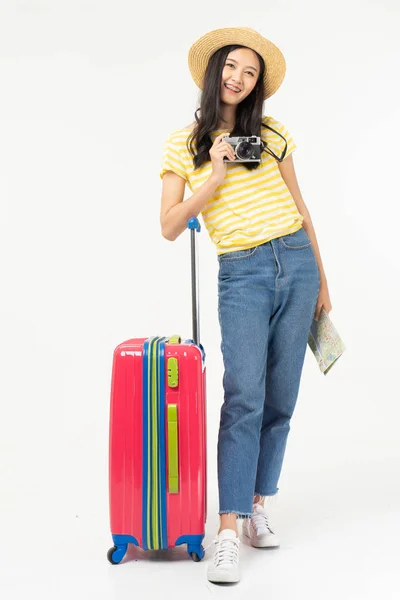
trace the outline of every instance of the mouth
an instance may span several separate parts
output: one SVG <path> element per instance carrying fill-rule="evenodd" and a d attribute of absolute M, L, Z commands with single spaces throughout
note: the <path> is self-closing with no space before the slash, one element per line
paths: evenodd
<path fill-rule="evenodd" d="M 228 91 L 229 92 L 233 94 L 237 94 L 241 92 L 241 90 L 240 89 L 235 87 L 236 86 L 231 86 L 227 84 L 224 84 L 224 86 Z"/>

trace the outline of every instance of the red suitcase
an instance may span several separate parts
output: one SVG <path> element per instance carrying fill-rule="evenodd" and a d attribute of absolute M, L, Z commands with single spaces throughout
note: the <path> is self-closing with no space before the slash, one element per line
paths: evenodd
<path fill-rule="evenodd" d="M 196 231 L 200 231 L 199 221 L 194 217 L 188 224 L 191 234 L 193 339 L 182 342 L 178 336 L 169 339 L 161 337 L 131 339 L 118 345 L 114 352 L 112 373 L 109 442 L 109 487 L 111 532 L 114 544 L 107 556 L 112 565 L 121 562 L 130 543 L 145 549 L 166 549 L 185 543 L 192 559 L 199 562 L 204 556 L 203 542 L 207 510 L 206 410 L 206 374 L 204 349 L 199 342 L 198 301 L 198 276 L 196 246 Z"/>

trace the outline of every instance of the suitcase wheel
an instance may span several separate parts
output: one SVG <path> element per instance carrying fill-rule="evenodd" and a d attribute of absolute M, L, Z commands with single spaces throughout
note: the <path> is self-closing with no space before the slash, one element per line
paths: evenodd
<path fill-rule="evenodd" d="M 192 546 L 188 547 L 188 552 L 190 556 L 194 562 L 198 562 L 202 560 L 204 558 L 205 552 L 203 547 L 202 546 L 198 547 L 197 547 Z"/>
<path fill-rule="evenodd" d="M 117 564 L 121 562 L 124 557 L 126 553 L 127 547 L 127 545 L 119 546 L 119 547 L 114 545 L 107 553 L 107 557 L 110 563 L 113 564 Z"/>

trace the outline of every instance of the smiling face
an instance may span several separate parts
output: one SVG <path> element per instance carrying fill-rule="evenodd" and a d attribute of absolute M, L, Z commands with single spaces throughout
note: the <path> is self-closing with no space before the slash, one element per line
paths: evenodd
<path fill-rule="evenodd" d="M 221 90 L 221 101 L 227 104 L 235 105 L 243 101 L 253 90 L 257 82 L 260 72 L 260 66 L 258 58 L 256 54 L 253 50 L 246 48 L 239 48 L 228 53 L 222 73 Z"/>

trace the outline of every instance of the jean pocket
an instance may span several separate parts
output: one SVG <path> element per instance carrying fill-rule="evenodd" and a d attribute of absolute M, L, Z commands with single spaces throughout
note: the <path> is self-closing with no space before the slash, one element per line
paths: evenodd
<path fill-rule="evenodd" d="M 218 260 L 220 263 L 223 262 L 241 260 L 246 259 L 252 256 L 257 252 L 258 246 L 248 249 L 229 252 L 222 254 L 218 255 Z"/>
<path fill-rule="evenodd" d="M 307 248 L 311 246 L 311 241 L 303 226 L 299 230 L 293 233 L 280 237 L 281 242 L 285 248 L 294 250 L 303 249 Z"/>

